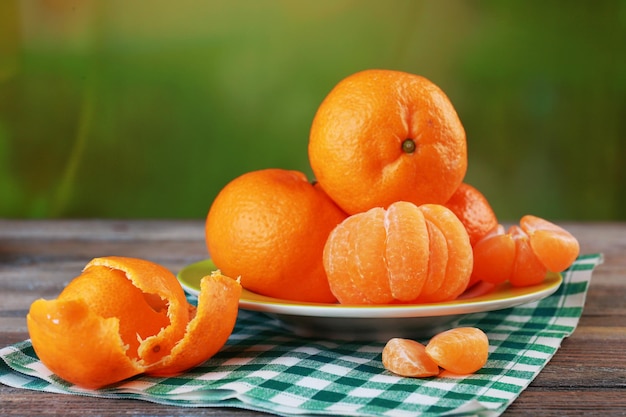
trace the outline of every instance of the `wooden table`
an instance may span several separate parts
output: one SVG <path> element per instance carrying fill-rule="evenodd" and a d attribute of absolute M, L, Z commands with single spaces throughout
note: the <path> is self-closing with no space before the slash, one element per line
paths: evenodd
<path fill-rule="evenodd" d="M 86 263 L 94 257 L 113 255 L 139 257 L 162 264 L 175 272 L 185 265 L 206 258 L 202 221 L 162 221 L 66 220 L 60 221 L 0 220 L 0 348 L 28 338 L 25 317 L 31 302 L 38 298 L 55 298 L 69 280 L 78 275 Z M 533 382 L 507 410 L 505 416 L 626 415 L 626 223 L 561 223 L 579 239 L 582 253 L 603 253 L 605 261 L 594 273 L 588 294 L 585 310 L 575 333 L 567 339 L 551 361 Z M 259 416 L 263 413 L 234 409 L 191 409 L 166 406 L 135 400 L 114 400 L 52 394 L 15 389 L 0 384 L 0 416 L 29 415 L 143 415 L 170 416 L 194 415 L 207 416 Z"/>

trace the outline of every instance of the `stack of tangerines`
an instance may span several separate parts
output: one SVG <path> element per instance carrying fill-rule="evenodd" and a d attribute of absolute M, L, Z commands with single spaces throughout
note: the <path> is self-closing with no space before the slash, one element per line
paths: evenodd
<path fill-rule="evenodd" d="M 202 279 L 198 307 L 189 304 L 175 276 L 164 267 L 145 260 L 120 257 L 95 258 L 54 300 L 35 300 L 26 319 L 33 346 L 41 361 L 60 377 L 86 388 L 98 388 L 138 374 L 173 375 L 205 361 L 223 346 L 234 328 L 242 286 L 263 295 L 298 301 L 363 304 L 422 303 L 453 300 L 477 281 L 531 285 L 542 281 L 547 271 L 561 272 L 575 260 L 579 250 L 577 239 L 560 227 L 534 216 L 523 216 L 519 225 L 503 230 L 486 198 L 475 188 L 463 182 L 467 167 L 466 136 L 452 103 L 438 87 L 423 77 L 396 71 L 372 70 L 357 73 L 340 82 L 320 105 L 310 130 L 309 157 L 317 181 L 312 184 L 302 172 L 273 169 L 249 172 L 231 181 L 217 196 L 208 213 L 205 230 L 208 250 L 219 270 Z M 459 373 L 475 372 L 487 361 L 488 339 L 479 329 L 459 328 L 436 336 L 426 345 L 393 338 L 381 354 L 386 368 L 403 376 L 436 376 L 440 368 Z"/>
<path fill-rule="evenodd" d="M 310 182 L 302 172 L 274 169 L 249 172 L 233 180 L 222 189 L 211 206 L 206 221 L 206 239 L 208 250 L 216 266 L 227 276 L 240 277 L 243 287 L 260 294 L 288 300 L 360 304 L 421 303 L 453 300 L 479 280 L 496 283 L 508 281 L 516 287 L 541 283 L 548 271 L 559 272 L 570 266 L 580 252 L 577 240 L 561 227 L 534 216 L 525 216 L 507 231 L 500 225 L 487 199 L 479 190 L 463 181 L 467 170 L 467 148 L 465 131 L 453 106 L 443 91 L 424 77 L 403 72 L 386 70 L 366 70 L 349 76 L 337 84 L 322 102 L 312 122 L 309 141 L 309 159 L 316 181 Z"/>

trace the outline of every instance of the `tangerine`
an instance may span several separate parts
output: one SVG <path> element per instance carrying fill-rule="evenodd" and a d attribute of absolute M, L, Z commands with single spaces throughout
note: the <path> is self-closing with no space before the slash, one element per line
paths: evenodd
<path fill-rule="evenodd" d="M 456 374 L 470 374 L 475 372 L 482 368 L 487 362 L 489 351 L 489 341 L 487 335 L 480 329 L 473 327 L 458 327 L 440 333 L 434 336 L 428 343 L 425 348 L 425 352 L 439 367 Z"/>
<path fill-rule="evenodd" d="M 319 186 L 311 184 L 303 172 L 278 169 L 266 169 L 246 173 L 234 179 L 221 190 L 211 206 L 206 219 L 205 232 L 208 251 L 216 266 L 227 276 L 240 277 L 243 287 L 259 294 L 282 299 L 317 302 L 337 302 L 331 291 L 322 262 L 322 252 L 329 232 L 347 216 L 326 194 Z"/>
<path fill-rule="evenodd" d="M 323 260 L 331 290 L 341 304 L 384 304 L 399 302 L 427 302 L 454 300 L 466 289 L 472 269 L 472 251 L 466 230 L 458 218 L 448 209 L 442 205 L 428 204 L 417 206 L 409 202 L 400 201 L 391 204 L 387 210 L 379 207 L 349 216 L 330 233 L 323 252 Z"/>
<path fill-rule="evenodd" d="M 32 303 L 27 318 L 27 325 L 33 348 L 43 364 L 61 378 L 81 387 L 93 389 L 100 388 L 145 372 L 160 375 L 171 375 L 185 370 L 204 362 L 223 346 L 234 328 L 241 289 L 239 282 L 222 275 L 218 272 L 203 278 L 197 308 L 186 301 L 182 288 L 173 274 L 162 266 L 142 259 L 119 257 L 94 258 L 74 280 L 53 300 L 38 299 Z"/>
<path fill-rule="evenodd" d="M 498 220 L 490 204 L 484 195 L 478 189 L 464 181 L 457 189 L 452 196 L 444 205 L 452 211 L 461 221 L 467 230 L 470 240 L 472 247 L 484 236 L 498 226 Z"/>
<path fill-rule="evenodd" d="M 467 170 L 467 151 L 465 131 L 450 100 L 440 88 L 426 78 L 405 72 L 388 70 L 365 70 L 351 75 L 339 82 L 322 101 L 314 117 L 310 132 L 308 151 L 310 163 L 317 180 L 330 197 L 348 214 L 363 212 L 375 207 L 385 208 L 397 201 L 407 201 L 419 205 L 427 203 L 445 204 L 461 184 Z"/>

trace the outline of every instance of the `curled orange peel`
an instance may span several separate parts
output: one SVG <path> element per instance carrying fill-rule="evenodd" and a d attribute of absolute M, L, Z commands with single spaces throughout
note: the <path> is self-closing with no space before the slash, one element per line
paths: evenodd
<path fill-rule="evenodd" d="M 43 364 L 59 377 L 81 387 L 94 389 L 115 383 L 142 373 L 165 376 L 182 372 L 207 360 L 223 347 L 234 328 L 241 291 L 240 283 L 216 271 L 202 279 L 197 308 L 187 302 L 184 292 L 174 275 L 164 267 L 143 259 L 120 257 L 94 258 L 54 301 L 41 299 L 34 301 L 27 316 L 27 324 L 33 347 Z"/>

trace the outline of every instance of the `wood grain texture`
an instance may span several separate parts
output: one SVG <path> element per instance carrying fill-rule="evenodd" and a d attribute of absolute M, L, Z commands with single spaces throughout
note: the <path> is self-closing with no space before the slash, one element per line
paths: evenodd
<path fill-rule="evenodd" d="M 113 255 L 140 257 L 162 264 L 175 272 L 187 264 L 207 258 L 202 220 L 175 221 L 159 220 L 126 221 L 122 220 L 0 220 L 0 346 L 9 345 L 28 338 L 25 317 L 31 303 L 39 297 L 54 298 L 69 281 L 94 257 Z M 564 341 L 553 359 L 503 415 L 508 416 L 540 415 L 545 416 L 601 415 L 606 416 L 626 416 L 626 223 L 561 223 L 579 239 L 582 253 L 604 253 L 604 263 L 595 270 L 589 289 L 585 309 L 576 332 Z M 15 389 L 0 384 L 0 416 L 44 415 L 82 415 L 115 416 L 119 415 L 190 416 L 261 416 L 266 414 L 243 410 L 211 408 L 191 409 L 158 405 L 142 401 L 97 399 L 77 396 L 57 395 Z"/>

